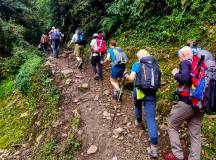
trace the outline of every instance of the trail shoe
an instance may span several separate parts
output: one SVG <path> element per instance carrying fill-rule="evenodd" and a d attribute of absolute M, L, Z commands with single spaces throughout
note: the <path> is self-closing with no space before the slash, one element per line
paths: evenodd
<path fill-rule="evenodd" d="M 99 78 L 98 74 L 95 74 L 94 79 L 95 80 L 99 80 Z"/>
<path fill-rule="evenodd" d="M 164 160 L 187 160 L 187 158 L 181 159 L 176 158 L 174 154 L 171 152 L 167 153 L 165 153 L 164 156 Z"/>
<path fill-rule="evenodd" d="M 77 64 L 78 69 L 83 69 L 83 62 L 82 61 L 78 61 L 78 66 Z"/>
<path fill-rule="evenodd" d="M 151 147 L 151 151 L 150 156 L 153 158 L 157 158 L 158 157 L 157 146 L 152 144 L 151 145 L 150 149 Z"/>
<path fill-rule="evenodd" d="M 113 95 L 113 99 L 118 100 L 119 94 L 121 92 L 115 89 L 114 90 Z"/>
<path fill-rule="evenodd" d="M 140 129 L 144 130 L 144 125 L 142 121 L 141 122 L 136 119 L 135 122 L 135 126 L 140 128 Z"/>

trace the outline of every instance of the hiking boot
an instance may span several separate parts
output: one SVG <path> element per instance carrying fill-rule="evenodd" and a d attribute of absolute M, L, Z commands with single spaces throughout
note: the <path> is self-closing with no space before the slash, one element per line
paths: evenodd
<path fill-rule="evenodd" d="M 95 73 L 94 80 L 99 80 L 99 76 L 96 74 Z"/>
<path fill-rule="evenodd" d="M 79 62 L 78 67 L 79 69 L 83 69 L 83 62 L 81 62 L 83 61 Z"/>
<path fill-rule="evenodd" d="M 151 145 L 150 149 L 151 147 L 151 151 L 150 156 L 153 158 L 157 158 L 158 157 L 157 146 L 152 144 Z"/>
<path fill-rule="evenodd" d="M 174 154 L 171 152 L 169 153 L 165 153 L 164 158 L 164 160 L 187 160 L 185 159 L 180 159 L 176 158 Z"/>
<path fill-rule="evenodd" d="M 114 89 L 113 98 L 113 99 L 118 100 L 118 97 L 120 92 L 118 90 Z"/>
<path fill-rule="evenodd" d="M 135 122 L 135 126 L 142 129 L 143 131 L 144 129 L 144 125 L 142 121 L 141 122 L 136 119 Z"/>

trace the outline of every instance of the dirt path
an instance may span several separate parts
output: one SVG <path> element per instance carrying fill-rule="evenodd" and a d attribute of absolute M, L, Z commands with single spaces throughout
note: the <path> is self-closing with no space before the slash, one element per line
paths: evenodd
<path fill-rule="evenodd" d="M 50 66 L 56 86 L 61 92 L 61 99 L 59 109 L 59 115 L 57 120 L 53 122 L 46 134 L 47 136 L 51 133 L 57 135 L 57 139 L 60 144 L 58 144 L 58 151 L 59 153 L 64 146 L 71 131 L 71 123 L 73 112 L 78 111 L 81 121 L 79 128 L 77 131 L 77 135 L 82 147 L 80 151 L 76 154 L 75 160 L 144 160 L 151 159 L 148 154 L 149 150 L 149 140 L 146 129 L 143 131 L 134 126 L 133 103 L 130 91 L 125 91 L 123 97 L 123 102 L 118 103 L 112 99 L 112 90 L 109 81 L 109 66 L 104 67 L 104 75 L 103 88 L 101 82 L 93 79 L 91 64 L 86 64 L 82 72 L 75 67 L 75 57 L 71 54 L 68 56 L 69 51 L 64 50 L 59 59 L 55 59 L 49 56 L 46 66 Z M 159 132 L 160 137 L 159 140 L 159 159 L 163 159 L 162 156 L 161 150 L 167 150 L 168 145 L 165 145 L 168 143 L 167 135 L 164 126 Z M 20 155 L 21 159 L 38 159 L 31 147 L 29 150 L 26 149 L 19 151 Z M 116 109 L 116 115 L 113 122 L 112 120 Z M 93 151 L 89 150 L 92 145 L 94 146 Z M 91 154 L 87 152 L 95 152 Z M 39 144 L 44 142 L 37 142 Z M 20 158 L 13 158 L 16 159 L 20 159 Z"/>
<path fill-rule="evenodd" d="M 150 159 L 148 153 L 149 139 L 146 130 L 144 132 L 134 126 L 133 107 L 129 90 L 123 97 L 123 102 L 118 103 L 112 99 L 112 91 L 109 82 L 109 68 L 104 68 L 105 78 L 103 85 L 103 93 L 102 91 L 101 82 L 93 80 L 91 65 L 85 65 L 83 71 L 81 72 L 75 67 L 75 60 L 73 57 L 68 64 L 68 57 L 63 56 L 59 59 L 55 60 L 55 62 L 59 72 L 63 73 L 69 71 L 68 76 L 66 73 L 66 81 L 71 81 L 72 83 L 67 88 L 63 87 L 63 99 L 60 107 L 65 111 L 62 112 L 61 121 L 66 125 L 61 125 L 63 130 L 68 127 L 71 117 L 71 102 L 73 102 L 73 109 L 78 109 L 81 116 L 81 124 L 78 133 L 78 137 L 82 145 L 81 151 L 77 154 L 75 159 L 80 160 L 130 160 L 138 160 Z M 91 145 L 98 147 L 96 153 L 90 154 L 86 153 Z M 161 145 L 167 138 L 165 131 L 160 131 L 162 141 Z M 113 115 L 116 107 L 117 113 L 112 126 Z M 55 77 L 56 81 L 60 77 Z M 115 134 L 113 131 L 117 129 Z M 163 147 L 163 151 L 167 149 Z M 159 146 L 159 151 L 162 149 Z"/>

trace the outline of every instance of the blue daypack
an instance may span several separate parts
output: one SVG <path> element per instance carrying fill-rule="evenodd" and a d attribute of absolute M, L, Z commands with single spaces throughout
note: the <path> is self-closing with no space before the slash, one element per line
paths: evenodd
<path fill-rule="evenodd" d="M 161 72 L 158 64 L 156 60 L 153 56 L 148 56 L 146 57 L 145 57 L 140 60 L 141 68 L 140 72 L 138 73 L 136 78 L 135 81 L 135 86 L 143 91 L 147 89 L 148 90 L 156 90 L 160 87 L 161 83 Z"/>
<path fill-rule="evenodd" d="M 86 36 L 84 32 L 80 32 L 78 33 L 77 44 L 84 45 L 85 45 L 87 40 L 86 41 Z"/>
<path fill-rule="evenodd" d="M 128 62 L 128 58 L 121 48 L 119 47 L 115 47 L 117 48 L 113 48 L 114 60 L 112 63 L 114 64 L 112 65 L 124 65 Z"/>
<path fill-rule="evenodd" d="M 54 41 L 59 41 L 61 36 L 59 32 L 53 32 L 51 35 L 51 39 Z"/>

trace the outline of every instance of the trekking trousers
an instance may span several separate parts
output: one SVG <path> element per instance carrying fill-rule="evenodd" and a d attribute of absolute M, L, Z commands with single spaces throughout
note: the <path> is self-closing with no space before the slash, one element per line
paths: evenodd
<path fill-rule="evenodd" d="M 91 61 L 92 67 L 94 74 L 97 74 L 98 72 L 98 76 L 101 77 L 102 77 L 102 67 L 101 60 L 101 56 L 97 55 L 99 56 L 93 56 L 91 57 Z M 98 66 L 98 71 L 97 69 Z"/>
<path fill-rule="evenodd" d="M 137 99 L 136 93 L 136 89 L 134 89 L 133 94 L 134 105 L 134 109 L 135 117 L 137 120 L 142 122 L 142 108 L 144 105 L 145 118 L 147 126 L 148 132 L 149 137 L 151 138 L 151 142 L 153 145 L 157 145 L 158 141 L 158 129 L 156 119 L 155 120 L 156 114 L 156 96 L 154 95 L 145 95 L 144 99 L 138 100 Z"/>
<path fill-rule="evenodd" d="M 52 45 L 53 55 L 55 58 L 58 58 L 59 52 L 59 41 L 52 41 Z"/>
<path fill-rule="evenodd" d="M 183 159 L 184 157 L 183 151 L 181 145 L 178 131 L 181 125 L 184 121 L 187 121 L 189 135 L 191 144 L 190 153 L 188 159 L 191 160 L 200 160 L 201 148 L 201 126 L 203 117 L 203 113 L 201 113 L 195 112 L 192 106 L 181 101 L 180 101 L 175 105 L 173 106 L 168 120 L 168 132 L 170 140 L 172 152 L 179 159 Z"/>

